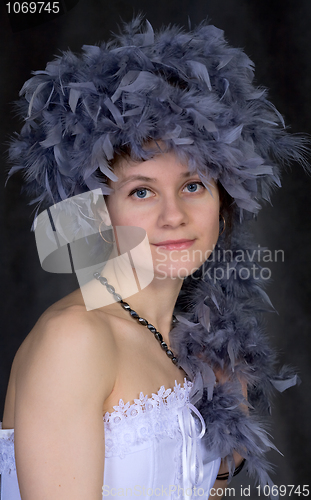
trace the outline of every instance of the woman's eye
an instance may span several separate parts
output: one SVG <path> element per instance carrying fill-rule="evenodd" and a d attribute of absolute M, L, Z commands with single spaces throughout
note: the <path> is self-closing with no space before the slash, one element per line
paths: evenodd
<path fill-rule="evenodd" d="M 185 190 L 187 188 L 189 192 L 195 192 L 199 190 L 198 187 L 199 186 L 204 188 L 204 186 L 202 182 L 191 182 L 185 186 Z"/>
<path fill-rule="evenodd" d="M 146 196 L 149 191 L 150 194 L 150 190 L 146 188 L 138 188 L 134 190 L 130 193 L 130 196 L 133 196 L 140 199 L 144 199 L 148 197 Z M 134 196 L 135 195 L 137 196 Z"/>
<path fill-rule="evenodd" d="M 135 189 L 128 195 L 140 199 L 146 199 L 153 195 L 149 188 L 140 187 Z M 183 189 L 183 191 L 187 188 L 188 192 L 193 193 L 201 190 L 205 188 L 203 183 L 198 181 L 199 182 L 192 182 L 187 184 Z"/>

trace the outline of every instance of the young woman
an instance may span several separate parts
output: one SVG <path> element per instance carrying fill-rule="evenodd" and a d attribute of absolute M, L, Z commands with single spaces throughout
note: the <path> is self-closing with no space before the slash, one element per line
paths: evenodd
<path fill-rule="evenodd" d="M 202 25 L 189 34 L 170 27 L 155 36 L 149 22 L 144 32 L 136 19 L 115 42 L 85 48 L 81 58 L 68 52 L 25 83 L 21 93 L 26 96 L 21 108 L 26 122 L 9 153 L 17 168 L 26 171 L 26 179 L 40 206 L 51 206 L 46 215 L 55 234 L 64 235 L 54 217 L 55 204 L 68 209 L 67 201 L 81 198 L 87 190 L 101 190 L 102 195 L 84 211 L 77 201 L 73 232 L 90 238 L 89 225 L 96 222 L 101 241 L 112 248 L 104 266 L 89 264 L 94 277 L 73 293 L 51 306 L 42 316 L 19 349 L 13 362 L 3 417 L 0 444 L 3 499 L 99 499 L 106 496 L 126 496 L 188 498 L 198 496 L 221 498 L 226 483 L 243 465 L 264 484 L 271 483 L 263 454 L 271 445 L 255 411 L 265 407 L 273 385 L 284 388 L 294 383 L 294 375 L 283 370 L 283 383 L 272 370 L 273 355 L 262 339 L 258 313 L 270 305 L 261 287 L 265 278 L 246 250 L 252 249 L 243 231 L 246 220 L 260 209 L 259 200 L 269 198 L 269 189 L 280 181 L 275 160 L 303 159 L 304 141 L 290 136 L 283 128 L 280 115 L 266 98 L 265 90 L 253 87 L 252 63 L 242 51 L 229 47 L 217 27 Z M 136 252 L 129 232 L 122 233 L 122 228 L 142 229 L 147 238 Z M 72 245 L 70 262 L 75 267 L 75 254 Z M 124 257 L 124 244 L 131 256 Z"/>

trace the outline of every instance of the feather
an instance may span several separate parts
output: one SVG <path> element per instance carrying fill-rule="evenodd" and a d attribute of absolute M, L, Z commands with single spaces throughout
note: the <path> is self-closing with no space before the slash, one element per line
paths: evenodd
<path fill-rule="evenodd" d="M 108 166 L 101 163 L 99 166 L 100 169 L 103 174 L 107 177 L 114 182 L 118 181 L 118 177 L 112 171 Z"/>
<path fill-rule="evenodd" d="M 174 102 L 169 98 L 168 97 L 168 101 L 169 103 L 171 108 L 175 113 L 180 114 L 183 112 L 183 109 Z"/>
<path fill-rule="evenodd" d="M 219 312 L 220 310 L 219 305 L 215 296 L 214 292 L 211 293 L 211 298 L 213 302 L 216 306 Z"/>
<path fill-rule="evenodd" d="M 32 108 L 34 104 L 34 102 L 39 93 L 47 86 L 48 82 L 43 82 L 39 84 L 33 94 L 29 103 L 28 112 L 28 117 L 30 117 L 32 112 Z M 24 86 L 21 91 L 22 94 L 22 92 L 24 88 Z"/>
<path fill-rule="evenodd" d="M 209 307 L 205 305 L 204 301 L 202 301 L 199 305 L 197 309 L 198 319 L 202 326 L 209 332 L 210 330 L 210 309 Z"/>
<path fill-rule="evenodd" d="M 214 122 L 205 117 L 203 114 L 193 108 L 187 108 L 186 110 L 193 118 L 195 122 L 199 129 L 204 129 L 209 132 L 217 132 L 217 128 Z"/>
<path fill-rule="evenodd" d="M 123 117 L 122 116 L 119 110 L 109 98 L 106 98 L 104 102 L 105 106 L 108 108 L 112 115 L 116 123 L 119 127 L 122 127 L 124 123 Z"/>
<path fill-rule="evenodd" d="M 298 381 L 298 379 L 297 375 L 294 375 L 292 378 L 284 380 L 272 379 L 271 382 L 276 389 L 280 392 L 287 390 L 287 389 L 296 385 Z"/>
<path fill-rule="evenodd" d="M 211 182 L 211 179 L 207 177 L 205 173 L 201 171 L 199 171 L 198 174 L 200 178 L 200 179 L 204 186 L 207 190 L 213 199 L 213 194 L 211 189 L 213 186 Z"/>
<path fill-rule="evenodd" d="M 69 105 L 73 113 L 75 113 L 76 107 L 82 91 L 78 89 L 74 88 L 72 88 L 70 89 L 69 98 Z"/>
<path fill-rule="evenodd" d="M 143 107 L 141 106 L 137 106 L 136 108 L 130 109 L 124 112 L 122 115 L 124 117 L 132 116 L 141 115 L 142 111 L 143 111 Z"/>
<path fill-rule="evenodd" d="M 176 315 L 177 320 L 182 323 L 188 326 L 194 326 L 199 325 L 199 323 L 195 323 L 191 322 L 184 317 L 180 315 Z"/>
<path fill-rule="evenodd" d="M 256 89 L 247 96 L 247 100 L 250 100 L 259 99 L 265 95 L 266 93 L 266 89 Z"/>
<path fill-rule="evenodd" d="M 265 291 L 259 286 L 256 286 L 256 289 L 257 291 L 264 301 L 265 302 L 270 306 L 273 311 L 277 312 L 274 307 L 269 297 Z"/>
<path fill-rule="evenodd" d="M 154 41 L 154 32 L 152 26 L 147 19 L 146 22 L 147 29 L 143 36 L 143 41 L 142 46 L 145 47 L 152 45 L 153 45 Z"/>
<path fill-rule="evenodd" d="M 163 140 L 176 139 L 179 137 L 182 130 L 182 128 L 180 125 L 176 125 L 173 129 L 169 131 L 164 135 L 162 137 Z"/>
<path fill-rule="evenodd" d="M 56 174 L 57 178 L 57 182 L 58 192 L 61 199 L 64 200 L 68 198 L 68 194 L 65 191 L 63 187 L 63 185 L 61 179 L 60 173 L 57 170 Z"/>
<path fill-rule="evenodd" d="M 129 71 L 124 77 L 121 82 L 119 86 L 115 92 L 111 97 L 111 101 L 114 103 L 119 97 L 123 91 L 130 92 L 138 92 L 144 90 L 150 90 L 156 88 L 157 84 L 159 83 L 159 79 L 151 73 L 144 71 Z"/>
<path fill-rule="evenodd" d="M 69 162 L 65 152 L 62 150 L 58 144 L 56 144 L 53 149 L 54 153 L 55 160 L 58 166 L 59 172 L 65 176 L 71 176 L 71 167 L 70 162 Z M 60 192 L 60 185 L 59 187 L 60 182 L 60 178 L 58 178 L 58 182 L 57 188 L 58 186 L 58 192 Z"/>
<path fill-rule="evenodd" d="M 104 138 L 103 144 L 102 147 L 108 161 L 113 159 L 114 155 L 114 149 L 112 144 L 110 140 L 109 134 L 106 134 Z"/>
<path fill-rule="evenodd" d="M 91 190 L 95 190 L 99 188 L 101 189 L 103 195 L 108 195 L 112 193 L 113 191 L 113 189 L 106 184 L 101 181 L 100 183 L 94 176 L 91 175 L 85 179 L 85 183 L 88 189 Z"/>
<path fill-rule="evenodd" d="M 233 54 L 229 54 L 225 56 L 224 56 L 219 63 L 216 69 L 219 71 L 220 70 L 224 68 L 233 58 Z"/>
<path fill-rule="evenodd" d="M 203 381 L 201 373 L 197 373 L 193 382 L 193 383 L 189 396 L 190 403 L 194 405 L 203 398 L 203 389 L 204 388 Z"/>
<path fill-rule="evenodd" d="M 183 138 L 174 138 L 172 139 L 175 145 L 190 145 L 194 143 L 194 139 L 192 139 L 189 137 L 185 137 Z"/>
<path fill-rule="evenodd" d="M 204 386 L 207 387 L 207 397 L 209 401 L 211 401 L 213 397 L 213 393 L 216 381 L 216 377 L 214 372 L 212 368 L 206 363 L 205 362 L 203 369 L 201 373 L 203 380 Z"/>
<path fill-rule="evenodd" d="M 131 92 L 135 93 L 147 89 L 148 91 L 155 88 L 159 83 L 159 78 L 151 73 L 144 71 L 140 71 L 136 79 L 131 83 L 127 85 L 124 85 L 119 87 L 122 91 Z"/>
<path fill-rule="evenodd" d="M 48 148 L 52 146 L 56 145 L 60 143 L 62 138 L 62 127 L 61 123 L 57 123 L 48 133 L 46 138 L 44 141 L 40 141 L 40 145 L 44 148 Z"/>
<path fill-rule="evenodd" d="M 227 349 L 231 364 L 231 368 L 234 373 L 235 364 L 235 360 L 234 347 L 233 348 L 234 343 L 233 339 L 230 339 L 228 343 Z"/>
<path fill-rule="evenodd" d="M 187 66 L 191 69 L 192 75 L 193 76 L 202 81 L 206 84 L 208 89 L 212 92 L 212 88 L 210 79 L 208 71 L 206 66 L 198 61 L 192 61 L 187 61 Z"/>
<path fill-rule="evenodd" d="M 275 114 L 279 119 L 283 127 L 284 128 L 285 128 L 285 124 L 283 116 L 281 114 L 273 104 L 269 101 L 265 99 L 264 101 L 268 107 L 272 108 L 272 109 Z"/>
<path fill-rule="evenodd" d="M 101 51 L 99 46 L 91 45 L 83 45 L 82 48 L 82 50 L 88 54 L 88 55 L 96 57 L 100 56 Z"/>
<path fill-rule="evenodd" d="M 49 172 L 45 171 L 45 188 L 49 195 L 50 199 L 51 201 L 52 199 L 53 204 L 55 204 L 55 200 L 52 192 L 50 186 L 48 177 L 48 173 Z"/>
<path fill-rule="evenodd" d="M 72 89 L 83 91 L 84 90 L 88 90 L 93 93 L 97 94 L 98 93 L 96 88 L 93 82 L 89 81 L 90 82 L 72 82 L 69 84 L 69 88 Z"/>
<path fill-rule="evenodd" d="M 240 138 L 243 127 L 243 124 L 228 130 L 221 135 L 221 140 L 226 144 L 230 144 Z"/>
<path fill-rule="evenodd" d="M 230 86 L 230 85 L 229 81 L 225 78 L 223 79 L 224 85 L 224 90 L 222 95 L 220 99 L 220 101 L 222 101 L 226 95 L 228 90 Z"/>

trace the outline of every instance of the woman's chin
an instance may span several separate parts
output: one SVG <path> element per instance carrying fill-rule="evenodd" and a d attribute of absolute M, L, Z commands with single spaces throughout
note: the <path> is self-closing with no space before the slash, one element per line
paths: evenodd
<path fill-rule="evenodd" d="M 175 264 L 176 265 L 166 263 L 165 266 L 162 262 L 161 264 L 157 264 L 154 268 L 154 278 L 161 280 L 171 279 L 176 280 L 180 280 L 184 279 L 194 273 L 199 267 L 195 266 L 191 267 L 180 264 L 179 266 Z"/>

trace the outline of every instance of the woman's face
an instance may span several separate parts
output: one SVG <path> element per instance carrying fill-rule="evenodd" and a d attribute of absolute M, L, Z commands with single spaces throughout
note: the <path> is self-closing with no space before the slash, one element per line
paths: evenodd
<path fill-rule="evenodd" d="M 148 161 L 138 162 L 122 158 L 114 164 L 114 171 L 118 178 L 117 182 L 108 181 L 115 192 L 106 197 L 106 203 L 110 217 L 112 226 L 139 226 L 145 230 L 149 240 L 154 266 L 154 275 L 160 279 L 169 278 L 183 278 L 194 272 L 208 257 L 217 241 L 219 233 L 219 193 L 215 182 L 211 181 L 210 190 L 206 189 L 196 173 L 190 174 L 187 165 L 181 163 L 177 156 L 169 152 L 157 155 Z"/>

